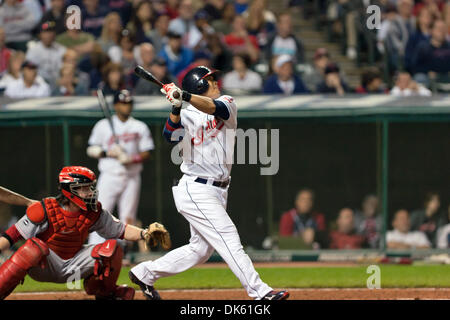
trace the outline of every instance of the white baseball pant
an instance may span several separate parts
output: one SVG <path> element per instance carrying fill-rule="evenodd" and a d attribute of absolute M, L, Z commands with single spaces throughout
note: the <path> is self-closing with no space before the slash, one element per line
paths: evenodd
<path fill-rule="evenodd" d="M 246 290 L 249 296 L 255 299 L 260 299 L 273 289 L 261 280 L 250 259 L 243 249 L 237 229 L 226 211 L 228 188 L 221 188 L 194 182 L 194 178 L 184 175 L 177 186 L 172 187 L 175 202 L 177 209 L 190 223 L 191 237 L 188 244 L 173 250 L 156 260 L 143 262 L 131 269 L 134 275 L 147 285 L 153 285 L 157 279 L 177 274 L 207 261 L 215 249 L 228 265 Z"/>

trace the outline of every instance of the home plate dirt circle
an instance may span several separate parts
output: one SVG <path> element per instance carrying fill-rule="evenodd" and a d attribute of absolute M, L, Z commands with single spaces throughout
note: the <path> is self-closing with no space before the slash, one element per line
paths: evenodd
<path fill-rule="evenodd" d="M 326 288 L 324 289 L 288 289 L 290 293 L 290 300 L 450 300 L 450 288 L 409 288 L 369 289 L 360 289 L 354 288 L 344 289 Z M 162 299 L 167 300 L 248 300 L 250 299 L 243 289 L 199 289 L 197 290 L 159 290 Z M 88 295 L 83 291 L 63 292 L 38 292 L 16 293 L 11 294 L 6 300 L 90 300 L 94 298 Z M 140 300 L 144 299 L 141 292 L 137 290 L 135 299 Z"/>

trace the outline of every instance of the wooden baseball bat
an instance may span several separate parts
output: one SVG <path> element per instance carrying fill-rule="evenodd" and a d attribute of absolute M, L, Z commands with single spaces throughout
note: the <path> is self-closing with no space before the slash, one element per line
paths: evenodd
<path fill-rule="evenodd" d="M 156 78 L 152 73 L 144 69 L 142 66 L 138 65 L 134 70 L 136 74 L 137 75 L 143 79 L 148 81 L 154 83 L 162 88 L 164 85 L 161 81 Z M 174 92 L 173 96 L 175 99 L 179 99 L 180 97 L 179 93 L 178 92 Z"/>
<path fill-rule="evenodd" d="M 106 119 L 107 119 L 113 134 L 114 140 L 117 144 L 119 143 L 118 138 L 115 133 L 114 127 L 110 110 L 107 102 L 105 97 L 104 96 L 102 89 L 98 88 L 100 89 L 97 89 L 97 95 L 100 107 Z"/>

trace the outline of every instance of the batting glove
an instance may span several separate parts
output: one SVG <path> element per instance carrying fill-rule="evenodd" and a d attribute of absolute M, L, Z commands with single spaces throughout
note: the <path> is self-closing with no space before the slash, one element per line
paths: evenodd
<path fill-rule="evenodd" d="M 132 161 L 133 160 L 131 156 L 124 152 L 123 152 L 119 154 L 117 158 L 122 165 L 130 164 Z"/>
<path fill-rule="evenodd" d="M 119 154 L 124 153 L 124 152 L 121 146 L 115 143 L 109 148 L 106 154 L 108 157 L 117 158 L 118 158 Z"/>
<path fill-rule="evenodd" d="M 166 95 L 166 99 L 173 105 L 177 107 L 181 107 L 182 105 L 182 90 L 175 85 L 174 83 L 170 83 L 163 86 L 161 90 L 162 93 Z M 178 93 L 179 98 L 174 98 L 174 96 L 173 96 L 175 92 L 179 92 Z"/>

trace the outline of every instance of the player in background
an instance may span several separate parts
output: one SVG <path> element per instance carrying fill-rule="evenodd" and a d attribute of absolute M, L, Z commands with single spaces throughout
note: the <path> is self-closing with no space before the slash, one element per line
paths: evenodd
<path fill-rule="evenodd" d="M 84 278 L 84 288 L 88 294 L 95 295 L 97 299 L 117 299 L 130 300 L 134 298 L 135 289 L 125 286 L 117 286 L 116 282 L 122 265 L 123 250 L 118 244 L 116 239 L 125 239 L 130 241 L 145 240 L 146 230 L 124 223 L 113 217 L 108 211 L 103 209 L 101 203 L 97 201 L 96 178 L 95 174 L 88 168 L 76 166 L 63 167 L 59 175 L 59 187 L 60 193 L 56 198 L 51 197 L 45 198 L 40 202 L 35 202 L 28 207 L 24 216 L 14 225 L 9 228 L 0 238 L 0 252 L 7 249 L 19 240 L 26 240 L 24 244 L 4 263 L 0 267 L 0 299 L 7 297 L 24 278 L 27 273 L 36 281 L 62 283 L 69 281 L 78 275 L 80 280 Z M 89 233 L 95 231 L 109 240 L 97 245 L 83 245 Z"/>
<path fill-rule="evenodd" d="M 133 98 L 128 90 L 121 90 L 115 94 L 113 102 L 116 114 L 111 117 L 116 136 L 114 136 L 107 119 L 103 119 L 96 123 L 92 131 L 88 142 L 87 155 L 93 158 L 99 159 L 98 168 L 100 172 L 98 182 L 99 200 L 104 208 L 110 212 L 117 206 L 120 221 L 130 224 L 136 224 L 136 215 L 140 196 L 141 182 L 141 172 L 143 168 L 143 163 L 150 158 L 150 150 L 154 150 L 154 144 L 150 130 L 145 123 L 136 119 L 131 116 L 133 108 Z M 89 238 L 89 244 L 101 243 L 105 240 L 93 232 Z"/>
<path fill-rule="evenodd" d="M 217 73 L 203 66 L 190 70 L 182 80 L 183 91 L 171 83 L 163 86 L 162 91 L 173 106 L 163 132 L 168 141 L 185 143 L 182 151 L 183 161 L 180 168 L 183 174 L 178 184 L 172 188 L 174 200 L 178 211 L 190 224 L 191 237 L 188 244 L 173 250 L 157 260 L 143 262 L 132 268 L 129 274 L 131 281 L 139 285 L 148 299 L 158 300 L 159 296 L 153 285 L 160 278 L 177 274 L 197 265 L 206 262 L 216 249 L 246 290 L 249 296 L 258 300 L 278 300 L 287 299 L 290 294 L 286 291 L 275 291 L 261 280 L 250 259 L 243 249 L 237 229 L 226 211 L 228 190 L 230 182 L 231 163 L 233 158 L 235 137 L 237 125 L 237 109 L 234 99 L 230 96 L 220 94 L 217 81 Z M 174 92 L 180 93 L 180 99 L 174 99 Z M 183 100 L 187 106 L 181 111 Z M 179 134 L 180 130 L 184 130 L 184 136 Z"/>

